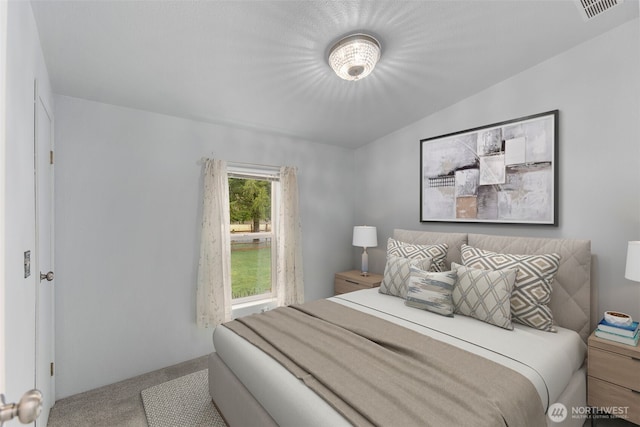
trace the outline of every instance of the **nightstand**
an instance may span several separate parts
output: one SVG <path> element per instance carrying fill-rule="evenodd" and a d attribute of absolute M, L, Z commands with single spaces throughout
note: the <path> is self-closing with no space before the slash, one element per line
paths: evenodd
<path fill-rule="evenodd" d="M 335 274 L 334 291 L 336 295 L 350 292 L 365 289 L 379 287 L 383 279 L 383 275 L 370 273 L 366 276 L 362 276 L 360 270 L 352 270 Z"/>
<path fill-rule="evenodd" d="M 600 408 L 615 408 L 626 407 L 626 420 L 640 425 L 640 347 L 621 344 L 597 337 L 592 333 L 588 340 L 588 391 L 587 402 L 589 406 Z"/>

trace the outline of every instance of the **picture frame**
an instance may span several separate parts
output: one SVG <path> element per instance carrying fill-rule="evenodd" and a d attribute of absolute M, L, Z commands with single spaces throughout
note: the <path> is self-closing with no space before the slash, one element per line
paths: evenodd
<path fill-rule="evenodd" d="M 546 112 L 420 140 L 420 222 L 458 222 L 557 225 L 558 187 L 558 109 Z"/>

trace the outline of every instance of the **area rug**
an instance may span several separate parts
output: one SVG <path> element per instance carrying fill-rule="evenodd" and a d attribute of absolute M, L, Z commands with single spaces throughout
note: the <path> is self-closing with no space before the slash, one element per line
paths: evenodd
<path fill-rule="evenodd" d="M 174 427 L 178 426 L 191 427 L 226 427 L 225 422 L 212 403 L 208 388 L 208 370 L 203 370 L 145 389 L 141 393 L 147 420 L 149 427 Z"/>

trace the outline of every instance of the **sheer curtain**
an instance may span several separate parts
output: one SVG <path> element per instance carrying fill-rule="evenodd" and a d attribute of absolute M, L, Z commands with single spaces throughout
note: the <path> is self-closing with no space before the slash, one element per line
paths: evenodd
<path fill-rule="evenodd" d="M 197 282 L 197 325 L 203 327 L 213 327 L 231 319 L 231 284 L 229 195 L 227 165 L 225 161 L 209 159 L 205 161 L 204 176 L 203 214 L 200 257 Z"/>
<path fill-rule="evenodd" d="M 299 214 L 299 206 L 297 176 L 295 167 L 280 167 L 280 180 L 281 192 L 278 211 L 277 248 L 277 297 L 279 306 L 304 303 L 304 292 L 302 258 L 301 228 Z"/>

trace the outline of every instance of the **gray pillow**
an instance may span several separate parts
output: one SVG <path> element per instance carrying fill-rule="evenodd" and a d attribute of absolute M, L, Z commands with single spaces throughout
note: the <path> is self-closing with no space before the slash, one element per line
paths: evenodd
<path fill-rule="evenodd" d="M 549 306 L 552 290 L 552 283 L 559 268 L 561 257 L 558 253 L 529 255 L 501 254 L 469 246 L 462 245 L 462 262 L 465 266 L 490 270 L 513 269 L 518 270 L 511 298 L 511 312 L 513 321 L 538 329 L 551 332 L 556 332 L 554 325 L 553 315 Z"/>
<path fill-rule="evenodd" d="M 446 264 L 445 264 L 448 248 L 448 244 L 420 245 L 403 242 L 389 237 L 387 247 L 387 256 L 391 255 L 414 259 L 431 258 L 432 262 L 430 269 L 432 271 L 446 271 Z"/>
<path fill-rule="evenodd" d="M 407 286 L 410 276 L 410 267 L 414 266 L 427 271 L 431 265 L 431 258 L 416 259 L 412 259 L 395 256 L 388 256 L 384 272 L 383 280 L 379 288 L 379 292 L 385 294 L 406 298 Z"/>
<path fill-rule="evenodd" d="M 449 317 L 453 317 L 454 309 L 452 298 L 452 293 L 456 280 L 456 271 L 436 272 L 431 272 L 422 270 L 412 266 L 406 296 L 405 305 L 425 310 Z"/>
<path fill-rule="evenodd" d="M 455 312 L 467 316 L 507 329 L 512 330 L 510 299 L 517 273 L 516 269 L 488 270 L 469 268 L 456 263 L 452 263 L 452 270 L 457 273 L 457 280 L 452 295 Z"/>

